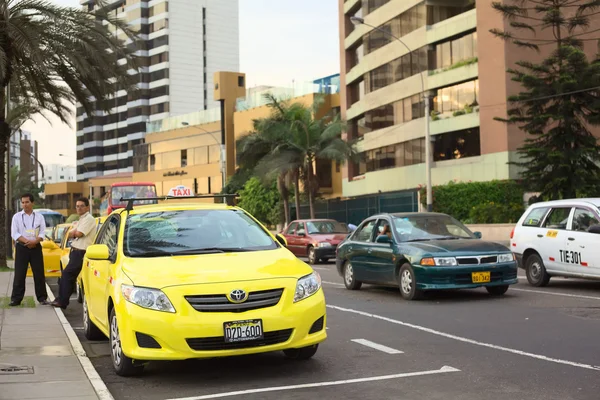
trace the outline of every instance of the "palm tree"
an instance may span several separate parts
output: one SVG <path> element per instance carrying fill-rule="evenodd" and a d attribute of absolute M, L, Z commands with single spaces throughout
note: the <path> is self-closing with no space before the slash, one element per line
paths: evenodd
<path fill-rule="evenodd" d="M 138 43 L 137 33 L 130 29 L 126 22 L 109 15 L 104 7 L 91 12 L 85 12 L 79 9 L 59 6 L 45 0 L 0 0 L 0 105 L 4 105 L 7 98 L 16 99 L 17 104 L 26 105 L 33 110 L 44 110 L 56 115 L 68 125 L 71 112 L 68 103 L 79 102 L 87 114 L 91 116 L 95 109 L 110 111 L 112 102 L 107 101 L 115 90 L 115 85 L 124 90 L 132 91 L 136 89 L 137 78 L 126 71 L 130 69 L 137 70 L 137 58 L 133 55 Z M 0 110 L 0 199 L 5 199 L 5 158 L 12 129 L 7 120 L 5 107 Z M 0 267 L 6 264 L 6 242 L 0 241 Z M 134 46 L 125 46 L 123 41 L 110 32 L 121 30 Z M 4 201 L 0 200 L 0 226 L 6 226 Z M 118 59 L 124 59 L 125 63 L 120 65 Z"/>
<path fill-rule="evenodd" d="M 318 184 L 314 172 L 314 165 L 317 159 L 338 162 L 342 164 L 348 161 L 356 161 L 359 155 L 355 147 L 355 141 L 342 140 L 341 135 L 346 127 L 345 123 L 341 120 L 339 114 L 328 114 L 319 117 L 324 101 L 324 95 L 317 95 L 311 107 L 299 103 L 295 103 L 284 109 L 284 116 L 273 124 L 273 130 L 279 132 L 275 135 L 284 141 L 278 145 L 279 151 L 270 153 L 271 163 L 275 165 L 282 165 L 286 162 L 291 163 L 298 172 L 295 179 L 297 189 L 301 178 L 304 182 L 304 188 L 309 200 L 310 218 L 315 219 L 314 199 L 318 190 Z"/>

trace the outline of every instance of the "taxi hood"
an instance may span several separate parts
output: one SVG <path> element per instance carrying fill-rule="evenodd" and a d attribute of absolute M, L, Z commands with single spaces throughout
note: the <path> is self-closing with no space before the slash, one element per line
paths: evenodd
<path fill-rule="evenodd" d="M 282 248 L 273 250 L 192 255 L 165 257 L 145 257 L 125 258 L 122 267 L 123 271 L 132 281 L 134 285 L 161 289 L 170 286 L 191 285 L 209 283 L 219 283 L 241 281 L 284 278 L 299 278 L 313 272 L 311 267 L 294 256 L 289 250 Z"/>

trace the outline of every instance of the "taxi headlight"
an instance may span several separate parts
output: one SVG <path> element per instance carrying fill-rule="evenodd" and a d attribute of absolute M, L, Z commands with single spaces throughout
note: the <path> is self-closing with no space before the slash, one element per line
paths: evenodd
<path fill-rule="evenodd" d="M 174 313 L 176 312 L 172 304 L 164 292 L 158 289 L 145 288 L 126 285 L 121 285 L 122 292 L 125 299 L 130 302 L 144 308 L 160 311 Z"/>
<path fill-rule="evenodd" d="M 454 266 L 458 265 L 456 258 L 452 257 L 435 257 L 437 258 L 434 258 L 436 266 Z"/>
<path fill-rule="evenodd" d="M 504 254 L 499 254 L 498 257 L 497 262 L 500 263 L 509 262 L 514 261 L 514 254 L 512 253 L 502 253 Z"/>
<path fill-rule="evenodd" d="M 296 290 L 294 297 L 294 303 L 304 299 L 309 297 L 318 291 L 321 286 L 321 276 L 316 272 L 311 273 L 311 274 L 301 278 L 298 280 Z"/>

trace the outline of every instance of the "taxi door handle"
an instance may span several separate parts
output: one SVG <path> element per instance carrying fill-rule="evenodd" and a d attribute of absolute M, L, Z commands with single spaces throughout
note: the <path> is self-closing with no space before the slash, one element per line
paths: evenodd
<path fill-rule="evenodd" d="M 574 241 L 575 239 L 576 238 L 569 237 L 568 240 L 570 241 Z"/>
<path fill-rule="evenodd" d="M 543 238 L 544 235 L 540 234 L 537 234 L 537 237 L 542 238 Z"/>

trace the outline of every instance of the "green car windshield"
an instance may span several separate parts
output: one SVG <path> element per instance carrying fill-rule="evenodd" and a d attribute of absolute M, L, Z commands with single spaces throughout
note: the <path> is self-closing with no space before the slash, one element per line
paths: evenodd
<path fill-rule="evenodd" d="M 412 241 L 421 241 L 443 239 L 475 239 L 475 237 L 465 226 L 455 219 L 449 216 L 441 215 L 413 215 L 415 216 L 393 217 L 395 233 L 401 242 Z"/>

